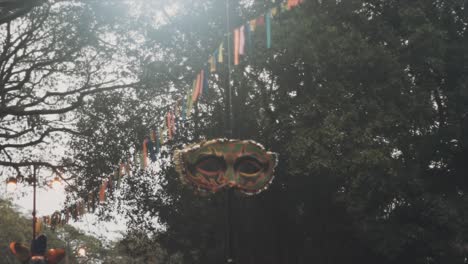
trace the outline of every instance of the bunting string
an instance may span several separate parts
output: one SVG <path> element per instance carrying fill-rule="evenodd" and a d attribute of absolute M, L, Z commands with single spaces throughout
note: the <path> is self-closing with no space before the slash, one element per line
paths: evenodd
<path fill-rule="evenodd" d="M 112 196 L 112 190 L 121 188 L 121 181 L 123 177 L 132 175 L 132 165 L 140 164 L 140 170 L 146 170 L 148 166 L 148 161 L 155 162 L 164 144 L 173 140 L 180 127 L 176 129 L 178 122 L 183 123 L 190 119 L 194 104 L 201 98 L 206 98 L 209 88 L 209 79 L 211 74 L 215 74 L 218 70 L 218 66 L 225 62 L 224 55 L 228 55 L 229 81 L 230 86 L 230 72 L 231 63 L 236 66 L 240 64 L 240 56 L 244 56 L 248 53 L 253 54 L 254 46 L 252 40 L 255 32 L 257 32 L 259 27 L 265 27 L 266 49 L 272 48 L 272 30 L 271 19 L 277 16 L 279 12 L 284 12 L 293 8 L 304 2 L 304 0 L 285 0 L 280 2 L 278 6 L 275 6 L 269 9 L 263 14 L 253 19 L 247 21 L 241 25 L 231 30 L 227 38 L 222 40 L 214 52 L 210 54 L 206 63 L 201 67 L 191 84 L 187 88 L 185 97 L 175 101 L 168 109 L 163 121 L 160 126 L 156 126 L 148 130 L 148 135 L 143 138 L 140 152 L 135 153 L 135 158 L 133 164 L 130 160 L 120 162 L 113 174 L 103 180 L 97 192 L 90 192 L 86 201 L 82 200 L 68 206 L 61 211 L 54 212 L 52 215 L 43 217 L 40 222 L 40 225 L 47 225 L 53 228 L 68 223 L 70 219 L 76 219 L 87 212 L 94 212 L 95 208 L 96 196 L 100 205 L 105 203 L 109 196 Z M 231 43 L 234 49 L 230 49 Z M 230 60 L 232 54 L 233 62 Z M 233 36 L 232 40 L 228 37 Z M 225 49 L 226 43 L 228 48 Z"/>

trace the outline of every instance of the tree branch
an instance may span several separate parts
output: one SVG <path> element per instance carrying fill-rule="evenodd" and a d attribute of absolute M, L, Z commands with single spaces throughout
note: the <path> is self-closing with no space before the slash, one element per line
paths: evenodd
<path fill-rule="evenodd" d="M 0 111 L 4 116 L 9 115 L 19 116 L 38 115 L 42 115 L 61 114 L 75 109 L 79 107 L 82 103 L 85 96 L 102 92 L 109 91 L 126 88 L 132 88 L 140 84 L 140 82 L 135 82 L 135 83 L 119 85 L 111 86 L 110 87 L 98 88 L 81 92 L 75 102 L 71 103 L 71 105 L 62 108 L 54 109 L 41 109 L 25 110 L 25 106 L 20 106 L 6 107 L 0 108 Z"/>
<path fill-rule="evenodd" d="M 0 136 L 1 138 L 10 139 L 19 137 L 33 131 L 32 127 L 31 129 L 29 129 L 16 133 L 12 134 L 6 133 L 0 133 Z"/>
<path fill-rule="evenodd" d="M 43 142 L 44 138 L 51 134 L 51 133 L 58 132 L 64 132 L 73 134 L 77 135 L 81 135 L 79 133 L 70 129 L 66 128 L 51 128 L 47 130 L 39 137 L 39 138 L 33 141 L 27 142 L 29 143 L 17 144 L 8 144 L 0 145 L 0 148 L 4 149 L 9 148 L 23 148 L 35 145 Z"/>

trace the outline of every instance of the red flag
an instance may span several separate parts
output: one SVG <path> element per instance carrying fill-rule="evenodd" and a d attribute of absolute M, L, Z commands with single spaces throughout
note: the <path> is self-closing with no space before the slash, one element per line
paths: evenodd
<path fill-rule="evenodd" d="M 265 24 L 264 16 L 263 15 L 259 17 L 256 19 L 256 25 L 259 26 L 264 26 Z"/>
<path fill-rule="evenodd" d="M 202 77 L 200 72 L 197 76 L 197 83 L 196 87 L 197 93 L 197 101 L 199 97 L 200 97 L 201 91 L 201 83 Z"/>
<path fill-rule="evenodd" d="M 99 196 L 100 203 L 106 202 L 105 201 L 105 192 L 107 188 L 108 182 L 106 179 L 102 184 L 100 189 Z"/>

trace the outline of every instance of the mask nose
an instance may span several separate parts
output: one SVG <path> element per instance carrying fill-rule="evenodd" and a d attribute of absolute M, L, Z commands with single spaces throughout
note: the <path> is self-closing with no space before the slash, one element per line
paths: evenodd
<path fill-rule="evenodd" d="M 225 176 L 228 184 L 231 187 L 233 187 L 237 185 L 237 183 L 235 173 L 233 166 L 228 166 L 226 170 Z"/>

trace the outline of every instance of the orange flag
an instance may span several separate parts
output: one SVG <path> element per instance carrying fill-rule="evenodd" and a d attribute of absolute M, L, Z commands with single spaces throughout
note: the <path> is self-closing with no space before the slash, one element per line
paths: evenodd
<path fill-rule="evenodd" d="M 194 87 L 192 95 L 192 102 L 196 102 L 198 98 L 199 94 L 199 90 L 198 86 L 199 88 L 200 78 L 200 74 L 198 74 L 196 79 L 194 83 Z"/>
<path fill-rule="evenodd" d="M 144 142 L 143 140 L 142 153 L 142 167 L 144 170 L 147 166 L 147 157 L 148 153 L 147 146 L 147 140 L 149 139 L 145 138 Z"/>
<path fill-rule="evenodd" d="M 240 36 L 240 32 L 238 28 L 234 30 L 234 65 L 238 65 L 239 63 L 239 52 Z"/>
<path fill-rule="evenodd" d="M 300 2 L 299 0 L 288 0 L 288 7 L 289 9 L 293 7 L 298 5 Z"/>
<path fill-rule="evenodd" d="M 203 91 L 204 77 L 204 70 L 201 70 L 200 74 L 199 72 L 200 78 L 198 86 L 199 92 L 198 90 L 198 94 L 199 98 L 201 96 Z"/>

